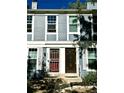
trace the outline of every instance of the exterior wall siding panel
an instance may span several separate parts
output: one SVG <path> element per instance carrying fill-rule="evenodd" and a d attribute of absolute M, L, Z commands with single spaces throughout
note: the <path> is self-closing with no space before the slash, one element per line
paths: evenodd
<path fill-rule="evenodd" d="M 34 41 L 44 41 L 45 39 L 45 16 L 41 15 L 43 16 L 39 15 L 36 15 L 34 18 Z"/>
<path fill-rule="evenodd" d="M 66 41 L 67 39 L 67 15 L 63 14 L 62 14 L 58 16 L 58 40 L 61 41 Z"/>

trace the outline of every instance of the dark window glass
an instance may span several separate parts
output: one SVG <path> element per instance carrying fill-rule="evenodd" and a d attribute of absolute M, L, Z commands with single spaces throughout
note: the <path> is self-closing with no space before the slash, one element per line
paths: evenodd
<path fill-rule="evenodd" d="M 95 33 L 93 36 L 93 40 L 96 41 L 97 41 L 97 35 Z"/>
<path fill-rule="evenodd" d="M 48 29 L 55 30 L 56 26 L 57 25 L 51 24 L 49 26 L 48 24 Z"/>
<path fill-rule="evenodd" d="M 32 23 L 32 16 L 27 16 L 27 23 Z"/>
<path fill-rule="evenodd" d="M 97 32 L 97 15 L 93 15 L 93 31 L 96 32 Z"/>
<path fill-rule="evenodd" d="M 31 24 L 27 24 L 27 28 L 31 28 L 33 26 Z"/>
<path fill-rule="evenodd" d="M 32 32 L 32 25 L 31 24 L 27 24 L 27 32 Z"/>
<path fill-rule="evenodd" d="M 56 16 L 48 16 L 48 23 L 56 23 Z"/>
<path fill-rule="evenodd" d="M 29 16 L 28 14 L 27 19 L 27 32 L 32 32 L 32 16 Z"/>
<path fill-rule="evenodd" d="M 89 69 L 96 69 L 97 67 L 97 57 L 96 48 L 89 48 L 88 51 L 88 65 Z"/>

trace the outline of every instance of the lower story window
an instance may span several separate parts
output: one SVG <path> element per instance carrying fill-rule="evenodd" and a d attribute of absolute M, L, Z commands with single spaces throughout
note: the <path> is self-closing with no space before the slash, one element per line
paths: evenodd
<path fill-rule="evenodd" d="M 96 70 L 97 68 L 97 59 L 96 48 L 89 48 L 88 51 L 88 67 L 89 69 L 93 69 Z"/>
<path fill-rule="evenodd" d="M 28 54 L 27 67 L 27 78 L 29 79 L 33 78 L 33 76 L 36 70 L 36 66 L 37 58 L 37 49 L 35 48 L 29 48 Z"/>

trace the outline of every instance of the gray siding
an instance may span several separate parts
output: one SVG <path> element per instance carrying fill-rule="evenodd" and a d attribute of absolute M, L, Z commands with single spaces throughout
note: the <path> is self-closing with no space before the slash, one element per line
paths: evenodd
<path fill-rule="evenodd" d="M 47 35 L 47 41 L 56 41 L 56 35 Z"/>
<path fill-rule="evenodd" d="M 45 16 L 37 15 L 34 17 L 34 41 L 44 41 L 45 39 Z"/>
<path fill-rule="evenodd" d="M 67 16 L 64 14 L 60 14 L 58 17 L 58 40 L 61 41 L 66 41 L 67 39 Z"/>
<path fill-rule="evenodd" d="M 31 41 L 32 39 L 32 34 L 27 34 L 27 41 Z"/>

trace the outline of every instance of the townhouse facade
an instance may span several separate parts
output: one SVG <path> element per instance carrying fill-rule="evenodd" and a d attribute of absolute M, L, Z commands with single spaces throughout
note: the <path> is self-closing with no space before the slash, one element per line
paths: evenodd
<path fill-rule="evenodd" d="M 88 67 L 89 62 L 97 61 L 96 52 L 96 47 L 91 46 L 85 50 L 85 54 L 83 50 L 82 52 L 83 54 L 81 58 L 80 55 L 80 47 L 77 43 L 73 42 L 76 38 L 75 36 L 74 38 L 74 34 L 80 35 L 80 23 L 77 17 L 79 16 L 79 13 L 78 15 L 77 10 L 71 9 L 37 9 L 33 5 L 34 9 L 28 9 L 27 18 L 27 64 L 27 68 L 29 72 L 30 75 L 34 73 L 35 71 L 44 69 L 43 68 L 43 63 L 45 63 L 45 69 L 48 73 L 48 74 L 52 76 L 56 75 L 60 76 L 61 75 L 74 75 L 82 77 L 83 75 L 89 71 L 95 71 Z M 92 17 L 94 16 L 91 10 L 82 10 L 82 12 L 80 15 L 81 15 L 84 16 L 85 20 L 90 21 L 88 16 Z M 95 28 L 92 28 L 92 35 L 94 38 L 94 40 L 96 40 L 97 34 L 96 30 L 93 30 Z"/>

